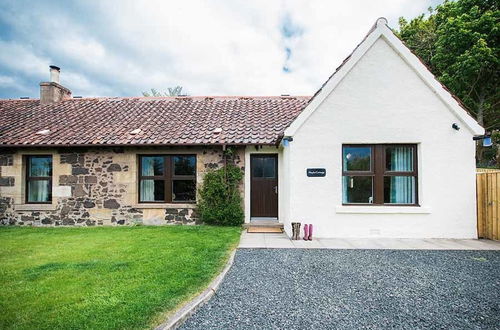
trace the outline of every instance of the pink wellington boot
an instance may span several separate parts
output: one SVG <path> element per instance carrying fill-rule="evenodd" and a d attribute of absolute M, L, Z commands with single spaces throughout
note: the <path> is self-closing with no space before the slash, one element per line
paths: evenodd
<path fill-rule="evenodd" d="M 308 233 L 309 231 L 308 240 L 310 241 L 312 240 L 313 230 L 313 226 L 314 225 L 310 224 L 308 230 L 309 228 Z"/>
<path fill-rule="evenodd" d="M 309 234 L 309 229 L 308 231 L 309 225 L 305 224 L 304 227 L 304 235 L 303 239 L 306 240 L 308 240 Z"/>

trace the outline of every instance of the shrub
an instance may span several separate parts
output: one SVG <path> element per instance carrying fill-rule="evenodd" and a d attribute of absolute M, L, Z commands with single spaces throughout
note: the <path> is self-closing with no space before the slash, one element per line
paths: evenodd
<path fill-rule="evenodd" d="M 204 178 L 203 183 L 199 191 L 200 199 L 198 210 L 201 220 L 207 224 L 227 226 L 235 226 L 243 224 L 244 214 L 242 206 L 242 198 L 238 189 L 243 177 L 243 173 L 241 169 L 232 164 L 226 164 L 224 167 L 207 173 Z"/>

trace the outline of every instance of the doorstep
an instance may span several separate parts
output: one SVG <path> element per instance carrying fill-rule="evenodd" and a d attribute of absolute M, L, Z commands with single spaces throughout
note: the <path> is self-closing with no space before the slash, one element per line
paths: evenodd
<path fill-rule="evenodd" d="M 254 227 L 263 227 L 278 228 L 283 229 L 284 227 L 283 223 L 281 223 L 277 220 L 252 220 L 248 223 L 246 223 L 242 226 L 245 228 Z"/>
<path fill-rule="evenodd" d="M 250 223 L 245 223 L 243 227 L 247 229 L 247 233 L 252 235 L 259 234 L 282 234 L 284 231 L 284 227 L 282 223 L 280 223 L 276 220 L 251 220 Z"/>

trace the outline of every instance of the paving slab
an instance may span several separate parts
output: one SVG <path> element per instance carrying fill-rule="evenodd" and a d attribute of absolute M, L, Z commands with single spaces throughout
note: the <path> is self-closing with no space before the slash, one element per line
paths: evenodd
<path fill-rule="evenodd" d="M 239 247 L 242 248 L 288 248 L 311 249 L 378 249 L 411 250 L 500 250 L 500 241 L 469 239 L 424 239 L 392 238 L 316 238 L 311 241 L 297 240 L 292 240 L 284 233 L 281 234 L 271 233 L 264 234 L 260 233 L 247 233 L 245 230 L 242 234 Z"/>

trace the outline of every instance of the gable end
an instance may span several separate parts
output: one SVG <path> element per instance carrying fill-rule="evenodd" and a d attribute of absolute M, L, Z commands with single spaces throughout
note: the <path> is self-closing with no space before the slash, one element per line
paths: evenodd
<path fill-rule="evenodd" d="M 379 18 L 366 36 L 335 72 L 316 93 L 302 112 L 290 125 L 285 131 L 284 136 L 293 136 L 297 131 L 332 92 L 342 80 L 352 69 L 373 45 L 379 38 L 383 38 L 387 43 L 413 70 L 432 91 L 439 97 L 454 116 L 475 136 L 484 134 L 484 128 L 480 126 L 477 122 L 464 108 L 456 96 L 455 96 L 443 85 L 438 81 L 421 60 L 406 47 L 403 43 L 392 31 L 387 25 L 387 20 L 384 18 Z"/>

